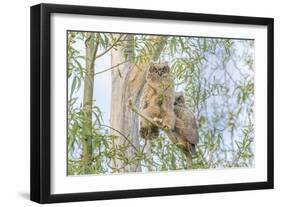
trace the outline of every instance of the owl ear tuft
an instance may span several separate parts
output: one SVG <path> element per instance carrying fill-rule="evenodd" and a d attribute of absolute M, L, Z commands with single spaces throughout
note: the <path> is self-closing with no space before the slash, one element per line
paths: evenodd
<path fill-rule="evenodd" d="M 181 91 L 179 92 L 175 92 L 175 101 L 178 103 L 185 103 L 184 97 L 184 93 Z"/>
<path fill-rule="evenodd" d="M 167 61 L 166 60 L 163 64 L 163 71 L 166 73 L 170 73 L 170 68 Z"/>

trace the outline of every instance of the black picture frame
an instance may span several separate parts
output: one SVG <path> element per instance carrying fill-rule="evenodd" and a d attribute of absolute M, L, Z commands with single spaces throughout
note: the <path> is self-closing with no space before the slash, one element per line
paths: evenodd
<path fill-rule="evenodd" d="M 30 140 L 31 144 L 30 159 L 31 165 L 30 172 L 30 199 L 35 202 L 44 203 L 63 202 L 97 200 L 142 197 L 151 196 L 160 196 L 186 194 L 205 193 L 231 191 L 253 190 L 260 189 L 272 189 L 274 186 L 274 149 L 273 145 L 274 127 L 274 58 L 273 50 L 274 38 L 274 19 L 267 18 L 204 14 L 143 10 L 80 6 L 48 4 L 40 4 L 31 7 L 31 37 L 30 35 L 31 49 L 30 59 L 31 67 L 31 128 L 31 135 Z M 262 25 L 267 26 L 267 73 L 268 77 L 267 81 L 267 105 L 268 103 L 267 113 L 267 181 L 263 182 L 255 182 L 231 184 L 206 185 L 200 186 L 178 187 L 143 189 L 114 191 L 98 192 L 91 192 L 68 194 L 50 194 L 50 172 L 51 168 L 50 157 L 50 153 L 51 145 L 50 141 L 51 119 L 51 94 L 50 45 L 50 34 L 51 30 L 50 15 L 54 13 L 59 13 L 123 17 L 146 18 L 168 20 L 175 20 L 214 23 L 225 23 L 255 25 Z"/>

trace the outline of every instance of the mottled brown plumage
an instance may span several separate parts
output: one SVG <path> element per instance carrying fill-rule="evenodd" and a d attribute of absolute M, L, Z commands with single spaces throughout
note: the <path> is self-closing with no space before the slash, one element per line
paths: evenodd
<path fill-rule="evenodd" d="M 174 127 L 173 133 L 179 144 L 182 148 L 191 154 L 195 154 L 195 146 L 198 142 L 199 140 L 198 129 L 196 121 L 194 116 L 191 112 L 187 107 L 185 103 L 185 100 L 182 92 L 177 92 L 175 95 L 174 110 L 176 118 L 175 125 L 175 129 Z"/>
<path fill-rule="evenodd" d="M 170 69 L 167 63 L 163 64 L 151 63 L 147 73 L 146 82 L 144 86 L 143 93 L 141 99 L 141 113 L 151 118 L 165 129 L 174 129 L 175 122 L 174 107 L 174 81 L 173 77 L 170 73 Z M 141 119 L 140 128 L 140 134 L 142 138 L 147 139 L 154 139 L 158 137 L 159 133 L 159 129 L 146 120 Z"/>

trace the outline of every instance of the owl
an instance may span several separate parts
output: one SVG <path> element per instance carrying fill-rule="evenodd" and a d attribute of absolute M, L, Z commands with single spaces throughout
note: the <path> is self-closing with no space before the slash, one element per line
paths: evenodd
<path fill-rule="evenodd" d="M 145 115 L 153 119 L 154 121 L 165 129 L 170 130 L 174 129 L 175 124 L 174 103 L 175 99 L 174 90 L 174 79 L 170 72 L 170 69 L 167 63 L 161 64 L 155 63 L 151 63 L 147 72 L 146 80 L 141 98 L 141 107 L 140 111 Z M 155 126 L 146 120 L 141 119 L 140 124 L 140 136 L 145 139 L 151 140 L 157 138 L 159 134 L 159 129 Z"/>
<path fill-rule="evenodd" d="M 185 103 L 185 101 L 184 96 L 182 92 L 176 92 L 175 95 L 174 109 L 175 117 L 175 127 L 173 131 L 173 134 L 182 148 L 188 152 L 193 155 L 195 154 L 195 146 L 198 142 L 199 140 L 198 129 L 196 121 L 194 115 L 190 112 Z"/>

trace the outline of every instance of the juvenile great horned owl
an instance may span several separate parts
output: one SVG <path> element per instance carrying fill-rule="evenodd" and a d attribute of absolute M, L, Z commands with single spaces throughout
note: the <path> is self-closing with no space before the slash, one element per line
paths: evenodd
<path fill-rule="evenodd" d="M 147 72 L 146 81 L 141 99 L 141 112 L 145 115 L 151 118 L 165 129 L 173 130 L 175 125 L 174 104 L 175 97 L 174 96 L 174 81 L 173 77 L 170 73 L 170 69 L 167 63 L 163 64 L 151 63 Z M 159 133 L 159 129 L 155 126 L 143 119 L 141 119 L 140 126 L 140 134 L 142 138 L 147 139 L 154 139 L 158 137 Z"/>
<path fill-rule="evenodd" d="M 185 100 L 182 92 L 176 92 L 175 94 L 174 111 L 176 116 L 175 127 L 173 133 L 175 137 L 180 144 L 182 148 L 193 155 L 195 154 L 195 146 L 198 142 L 199 140 L 198 129 L 194 115 L 190 112 L 185 103 Z"/>

